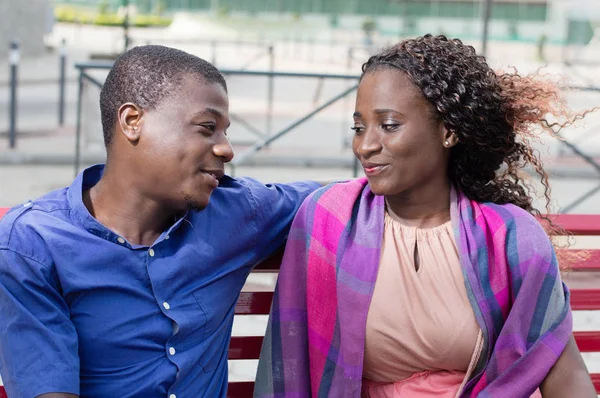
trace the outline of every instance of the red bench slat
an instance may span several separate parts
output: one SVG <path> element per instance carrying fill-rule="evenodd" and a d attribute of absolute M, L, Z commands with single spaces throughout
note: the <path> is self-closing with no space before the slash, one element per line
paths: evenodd
<path fill-rule="evenodd" d="M 5 390 L 3 386 L 0 386 L 0 398 L 8 398 Z M 0 211 L 2 210 L 1 208 Z"/>
<path fill-rule="evenodd" d="M 587 252 L 586 255 L 585 261 L 572 264 L 571 271 L 600 271 L 600 250 L 596 249 L 592 249 L 588 250 L 567 250 L 573 252 Z"/>
<path fill-rule="evenodd" d="M 551 215 L 550 218 L 553 222 L 562 227 L 574 235 L 600 235 L 600 215 L 569 214 L 559 214 L 557 215 Z"/>
<path fill-rule="evenodd" d="M 236 305 L 235 312 L 236 315 L 269 315 L 273 296 L 273 292 L 265 291 L 267 292 L 242 292 Z"/>
<path fill-rule="evenodd" d="M 255 359 L 259 358 L 263 339 L 263 336 L 235 336 L 231 338 L 228 354 L 228 359 L 233 360 L 240 360 Z"/>
<path fill-rule="evenodd" d="M 230 382 L 228 385 L 227 398 L 248 398 L 253 396 L 254 382 Z"/>
<path fill-rule="evenodd" d="M 573 311 L 582 310 L 600 310 L 600 289 L 580 289 L 576 290 L 571 290 L 571 307 Z"/>
<path fill-rule="evenodd" d="M 591 378 L 597 393 L 600 394 L 600 374 L 590 374 Z"/>
<path fill-rule="evenodd" d="M 263 261 L 254 268 L 255 271 L 275 271 L 279 270 L 283 255 L 283 249 L 281 249 Z"/>
<path fill-rule="evenodd" d="M 600 352 L 600 331 L 587 331 L 583 332 L 579 331 L 573 333 L 577 344 L 581 352 Z"/>

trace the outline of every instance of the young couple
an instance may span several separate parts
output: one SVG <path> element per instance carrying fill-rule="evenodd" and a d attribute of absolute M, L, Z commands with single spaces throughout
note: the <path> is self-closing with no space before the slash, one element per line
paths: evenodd
<path fill-rule="evenodd" d="M 248 178 L 235 179 L 224 175 L 224 164 L 234 156 L 225 133 L 229 125 L 227 89 L 223 76 L 210 64 L 184 52 L 160 46 L 136 47 L 119 58 L 107 78 L 100 98 L 107 155 L 106 165 L 86 169 L 71 186 L 9 211 L 0 226 L 0 370 L 10 397 L 226 397 L 227 353 L 236 299 L 251 268 L 288 240 L 259 364 L 255 397 L 566 397 L 596 397 L 595 391 L 573 338 L 568 291 L 561 282 L 560 269 L 550 237 L 558 230 L 550 224 L 545 231 L 534 216 L 539 214 L 520 171 L 531 165 L 547 187 L 547 177 L 530 143 L 547 124 L 546 116 L 571 118 L 556 86 L 541 77 L 494 72 L 474 49 L 456 40 L 430 35 L 403 41 L 371 57 L 363 66 L 354 115 L 354 151 L 367 177 L 321 187 L 313 182 L 265 185 Z"/>

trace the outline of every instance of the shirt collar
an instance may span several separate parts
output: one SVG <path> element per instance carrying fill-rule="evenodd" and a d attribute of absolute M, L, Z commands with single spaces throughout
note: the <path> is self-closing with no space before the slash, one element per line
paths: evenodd
<path fill-rule="evenodd" d="M 133 248 L 140 248 L 143 246 L 135 245 L 131 245 L 127 242 L 123 243 L 119 241 L 121 237 L 96 220 L 89 212 L 83 201 L 83 192 L 89 189 L 98 183 L 102 177 L 105 166 L 104 164 L 98 164 L 85 169 L 79 173 L 68 189 L 68 198 L 71 209 L 71 216 L 77 220 L 87 231 L 97 236 L 110 241 Z M 169 235 L 179 228 L 183 220 L 188 216 L 188 211 L 184 216 L 179 219 L 158 238 L 155 244 L 165 239 L 169 239 Z"/>

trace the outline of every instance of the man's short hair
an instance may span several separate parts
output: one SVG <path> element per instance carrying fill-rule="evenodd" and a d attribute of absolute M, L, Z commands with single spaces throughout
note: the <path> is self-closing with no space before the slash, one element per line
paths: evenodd
<path fill-rule="evenodd" d="M 225 79 L 214 65 L 198 57 L 177 49 L 156 45 L 148 45 L 135 47 L 118 57 L 108 75 L 100 94 L 100 103 L 103 132 L 105 145 L 108 149 L 114 134 L 114 128 L 117 122 L 117 112 L 120 106 L 128 102 L 134 103 L 143 109 L 152 110 L 166 97 L 180 87 L 183 79 L 186 75 L 196 75 L 201 78 L 207 83 L 218 83 L 227 91 Z"/>

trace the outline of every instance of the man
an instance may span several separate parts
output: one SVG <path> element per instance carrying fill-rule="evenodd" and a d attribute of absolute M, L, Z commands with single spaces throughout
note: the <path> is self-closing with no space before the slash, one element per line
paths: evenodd
<path fill-rule="evenodd" d="M 236 300 L 251 268 L 283 244 L 293 216 L 303 199 L 320 185 L 312 182 L 265 186 L 251 179 L 235 179 L 224 175 L 224 166 L 234 155 L 225 132 L 229 126 L 227 89 L 224 79 L 214 66 L 185 52 L 161 46 L 136 47 L 120 57 L 108 75 L 100 97 L 103 130 L 107 151 L 106 166 L 96 165 L 82 172 L 69 188 L 56 191 L 9 211 L 0 224 L 0 371 L 10 398 L 111 397 L 225 397 L 227 385 L 227 352 Z"/>

